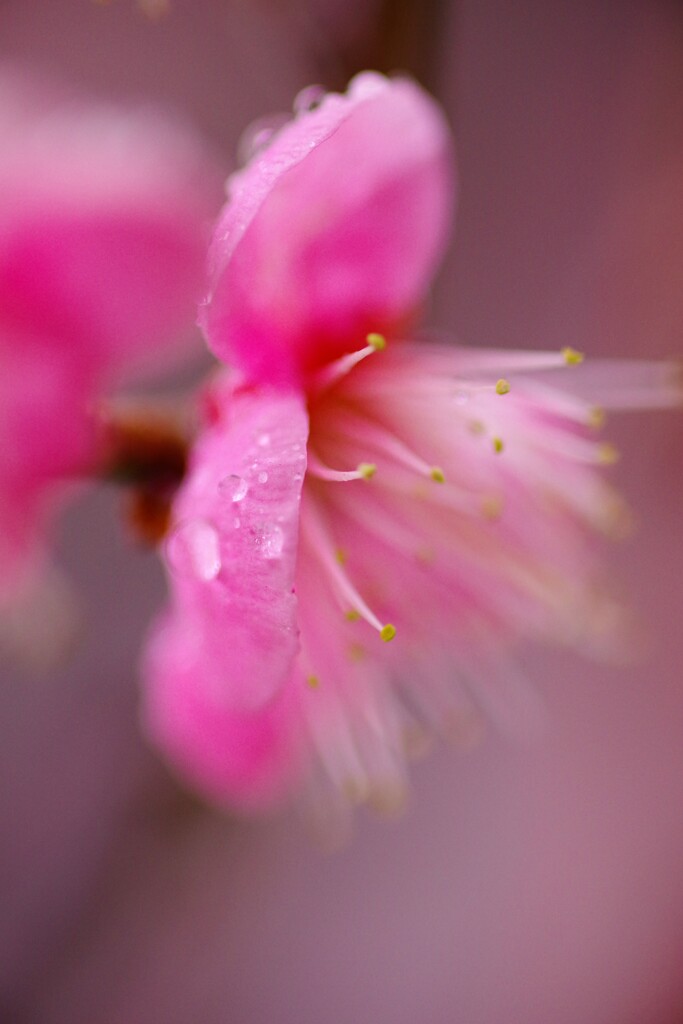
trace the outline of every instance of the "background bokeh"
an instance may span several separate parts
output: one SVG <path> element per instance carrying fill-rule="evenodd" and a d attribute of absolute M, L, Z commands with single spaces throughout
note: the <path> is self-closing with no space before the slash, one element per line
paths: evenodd
<path fill-rule="evenodd" d="M 634 599 L 645 640 L 638 664 L 599 666 L 556 651 L 529 651 L 525 666 L 549 710 L 546 733 L 532 744 L 518 745 L 492 732 L 472 753 L 439 750 L 416 769 L 413 802 L 403 819 L 386 823 L 361 814 L 352 845 L 330 856 L 314 848 L 297 820 L 231 821 L 185 796 L 147 748 L 137 729 L 136 659 L 147 624 L 163 597 L 163 578 L 153 556 L 136 548 L 119 525 L 117 494 L 94 492 L 62 523 L 59 554 L 82 594 L 86 615 L 83 642 L 70 666 L 40 680 L 3 671 L 0 758 L 0 1019 L 16 1024 L 187 1024 L 422 1022 L 426 1024 L 669 1024 L 683 1019 L 683 552 L 679 526 L 683 495 L 683 424 L 677 415 L 614 416 L 608 434 L 625 452 L 615 474 L 641 525 L 635 539 L 610 551 L 614 572 Z M 297 90 L 314 80 L 336 85 L 360 62 L 401 60 L 421 69 L 453 120 L 459 152 L 460 202 L 456 238 L 435 294 L 432 320 L 469 343 L 556 348 L 568 344 L 595 354 L 668 356 L 680 354 L 683 331 L 683 5 L 652 0 L 465 0 L 445 6 L 425 4 L 439 21 L 436 33 L 407 19 L 390 46 L 376 26 L 387 5 L 361 0 L 169 0 L 166 16 L 151 20 L 132 0 L 0 0 L 0 57 L 25 61 L 99 95 L 168 103 L 205 133 L 229 169 L 239 136 L 250 119 L 288 108 Z"/>

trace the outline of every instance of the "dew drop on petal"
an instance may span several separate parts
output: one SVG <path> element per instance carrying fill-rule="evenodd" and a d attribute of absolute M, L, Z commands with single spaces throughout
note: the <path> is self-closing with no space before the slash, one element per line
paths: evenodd
<path fill-rule="evenodd" d="M 246 480 L 238 475 L 234 474 L 230 474 L 222 479 L 218 485 L 219 492 L 224 497 L 234 502 L 239 502 L 244 499 L 248 491 L 248 484 Z"/>
<path fill-rule="evenodd" d="M 263 433 L 258 437 L 257 441 L 258 447 L 267 447 L 270 443 L 271 439 L 269 433 Z"/>
<path fill-rule="evenodd" d="M 265 471 L 261 471 L 258 475 L 258 479 L 259 483 L 266 483 L 268 480 L 268 473 Z"/>
<path fill-rule="evenodd" d="M 246 164 L 266 148 L 274 136 L 290 119 L 290 114 L 280 113 L 256 120 L 245 129 L 238 143 L 238 161 L 240 165 Z"/>
<path fill-rule="evenodd" d="M 315 109 L 320 103 L 324 96 L 326 91 L 322 85 L 311 85 L 302 89 L 295 98 L 293 104 L 293 111 L 297 114 L 309 111 Z"/>
<path fill-rule="evenodd" d="M 206 581 L 214 579 L 220 571 L 221 563 L 218 533 L 210 523 L 200 518 L 183 522 L 173 530 L 166 543 L 166 558 L 171 569 L 179 576 L 190 577 Z"/>

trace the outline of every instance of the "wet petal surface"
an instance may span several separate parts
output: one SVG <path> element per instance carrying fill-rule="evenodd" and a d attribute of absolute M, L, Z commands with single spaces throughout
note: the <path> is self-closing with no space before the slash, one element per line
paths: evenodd
<path fill-rule="evenodd" d="M 452 200 L 452 172 L 449 133 L 441 112 L 431 98 L 412 82 L 367 73 L 354 79 L 346 95 L 329 94 L 316 109 L 299 113 L 231 183 L 231 197 L 215 233 L 210 256 L 210 294 L 200 317 L 210 346 L 217 355 L 262 382 L 298 381 L 306 372 L 359 347 L 368 331 L 399 332 L 423 301 L 449 229 Z"/>

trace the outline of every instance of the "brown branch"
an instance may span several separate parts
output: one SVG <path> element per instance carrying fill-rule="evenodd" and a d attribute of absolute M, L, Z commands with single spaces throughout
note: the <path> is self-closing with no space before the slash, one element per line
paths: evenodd
<path fill-rule="evenodd" d="M 186 472 L 194 428 L 182 402 L 173 405 L 146 400 L 101 404 L 96 413 L 101 433 L 100 456 L 95 475 L 130 489 L 127 507 L 127 521 L 137 539 L 146 544 L 155 545 L 165 536 L 170 524 L 173 497 Z"/>

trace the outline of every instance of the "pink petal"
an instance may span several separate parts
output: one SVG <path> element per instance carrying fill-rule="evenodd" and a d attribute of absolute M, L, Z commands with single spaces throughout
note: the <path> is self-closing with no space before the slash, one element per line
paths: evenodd
<path fill-rule="evenodd" d="M 90 408 L 122 372 L 162 362 L 165 367 L 175 346 L 190 339 L 204 259 L 205 229 L 217 195 L 215 171 L 196 141 L 152 112 L 130 112 L 79 103 L 50 85 L 0 68 L 0 388 L 0 600 L 9 599 L 25 575 L 41 562 L 46 526 L 68 478 L 82 474 L 94 457 L 97 439 Z"/>
<path fill-rule="evenodd" d="M 175 526 L 166 542 L 166 559 L 170 569 L 174 606 L 182 620 L 187 649 L 195 648 L 195 658 L 212 668 L 203 681 L 230 708 L 253 709 L 270 700 L 287 681 L 299 646 L 296 619 L 297 602 L 294 590 L 298 537 L 300 496 L 306 464 L 307 416 L 302 398 L 295 394 L 241 390 L 224 383 L 219 399 L 223 414 L 198 442 L 190 471 L 174 505 Z"/>
<path fill-rule="evenodd" d="M 143 715 L 148 733 L 174 766 L 209 798 L 219 803 L 246 809 L 260 809 L 275 802 L 286 793 L 298 768 L 298 745 L 295 731 L 296 719 L 292 687 L 287 687 L 264 708 L 256 712 L 240 712 L 226 705 L 210 686 L 213 668 L 177 616 L 172 616 L 159 623 L 148 648 L 144 670 L 145 685 Z"/>
<path fill-rule="evenodd" d="M 83 472 L 89 465 L 94 453 L 95 441 L 93 426 L 85 404 L 94 392 L 92 374 L 74 352 L 45 344 L 44 340 L 10 334 L 0 340 L 0 525 L 0 606 L 14 598 L 30 576 L 37 574 L 43 562 L 48 522 L 63 499 L 66 481 Z"/>
<path fill-rule="evenodd" d="M 42 335 L 50 343 L 76 349 L 98 369 L 128 367 L 131 360 L 149 362 L 177 344 L 180 335 L 191 336 L 195 305 L 201 290 L 207 227 L 218 197 L 217 174 L 194 139 L 151 111 L 129 112 L 65 101 L 54 103 L 33 83 L 22 83 L 0 74 L 0 123 L 5 128 L 0 166 L 0 319 L 16 331 Z"/>
<path fill-rule="evenodd" d="M 449 130 L 435 102 L 414 83 L 367 73 L 355 78 L 345 96 L 331 94 L 315 109 L 298 114 L 231 183 L 231 197 L 216 230 L 210 256 L 210 293 L 200 317 L 211 348 L 222 359 L 235 364 L 252 379 L 274 382 L 292 380 L 344 353 L 361 347 L 368 332 L 398 332 L 422 302 L 447 236 L 451 203 L 451 167 Z"/>

